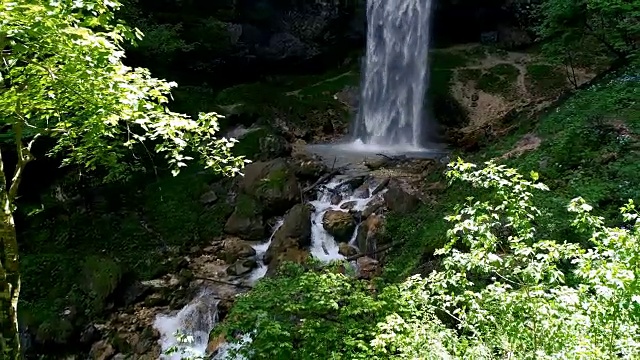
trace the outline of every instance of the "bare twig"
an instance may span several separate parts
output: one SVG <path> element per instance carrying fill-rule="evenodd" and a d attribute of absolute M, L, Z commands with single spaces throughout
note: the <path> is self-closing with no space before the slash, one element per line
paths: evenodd
<path fill-rule="evenodd" d="M 203 277 L 194 277 L 195 279 L 207 281 L 211 282 L 216 283 L 233 286 L 243 288 L 252 289 L 253 287 L 254 286 L 229 282 L 222 280 L 215 279 Z"/>
<path fill-rule="evenodd" d="M 331 171 L 332 172 L 326 174 L 321 177 L 314 183 L 303 190 L 303 194 L 307 193 L 315 188 L 319 185 L 327 181 L 332 177 L 342 172 L 342 168 L 338 168 Z"/>
<path fill-rule="evenodd" d="M 350 261 L 356 260 L 362 257 L 375 255 L 379 253 L 387 250 L 393 247 L 404 243 L 406 241 L 400 241 L 398 242 L 392 243 L 388 245 L 381 247 L 376 250 L 372 252 L 367 253 L 363 253 L 351 256 L 346 258 L 345 260 Z"/>

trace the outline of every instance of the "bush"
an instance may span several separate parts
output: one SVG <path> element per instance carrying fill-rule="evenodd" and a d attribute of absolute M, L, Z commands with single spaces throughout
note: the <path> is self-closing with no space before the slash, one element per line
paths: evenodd
<path fill-rule="evenodd" d="M 637 340 L 640 320 L 640 233 L 638 214 L 632 201 L 621 209 L 624 219 L 633 224 L 626 228 L 605 227 L 602 218 L 590 214 L 591 208 L 580 198 L 573 199 L 567 209 L 576 215 L 571 225 L 589 238 L 588 247 L 575 239 L 550 240 L 539 238 L 534 221 L 542 212 L 533 205 L 533 192 L 549 190 L 533 172 L 530 181 L 515 170 L 489 161 L 483 169 L 459 160 L 451 165 L 447 176 L 453 181 L 461 181 L 490 192 L 490 197 L 481 201 L 470 197 L 446 219 L 453 225 L 448 232 L 449 242 L 437 252 L 441 257 L 441 265 L 425 278 L 415 275 L 399 284 L 372 283 L 352 278 L 338 265 L 326 266 L 315 265 L 313 270 L 292 264 L 277 277 L 261 281 L 254 290 L 239 299 L 223 325 L 216 329 L 216 334 L 226 333 L 231 342 L 237 333 L 252 334 L 253 340 L 240 348 L 240 353 L 252 359 L 410 359 L 488 359 L 501 358 L 524 359 L 632 359 L 640 356 L 640 344 Z"/>

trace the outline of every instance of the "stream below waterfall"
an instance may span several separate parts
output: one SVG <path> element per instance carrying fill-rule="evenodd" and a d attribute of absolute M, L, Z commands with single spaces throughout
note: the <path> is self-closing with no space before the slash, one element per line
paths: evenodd
<path fill-rule="evenodd" d="M 308 202 L 313 209 L 311 217 L 311 245 L 308 250 L 314 258 L 324 262 L 346 259 L 340 252 L 340 247 L 332 235 L 327 232 L 323 225 L 325 213 L 331 210 L 354 214 L 357 225 L 348 244 L 357 248 L 357 233 L 361 223 L 359 215 L 375 200 L 382 201 L 382 194 L 386 191 L 385 187 L 388 181 L 362 177 L 355 178 L 342 175 L 338 175 L 325 184 L 318 187 L 316 199 Z M 218 321 L 218 306 L 220 299 L 214 291 L 203 287 L 200 294 L 176 314 L 158 315 L 153 325 L 161 334 L 160 341 L 163 353 L 169 348 L 177 346 L 179 351 L 170 356 L 162 355 L 162 360 L 179 360 L 185 357 L 206 357 L 209 334 Z M 256 251 L 255 259 L 257 266 L 252 272 L 238 279 L 246 284 L 252 284 L 266 275 L 268 267 L 263 260 L 265 254 L 271 244 L 275 234 L 284 222 L 281 218 L 276 223 L 267 241 L 252 246 Z M 212 359 L 226 359 L 229 344 L 224 344 Z M 177 332 L 189 337 L 193 340 L 188 345 L 180 344 L 176 336 Z M 245 335 L 244 341 L 250 341 L 250 336 Z M 362 253 L 368 249 L 360 249 Z"/>

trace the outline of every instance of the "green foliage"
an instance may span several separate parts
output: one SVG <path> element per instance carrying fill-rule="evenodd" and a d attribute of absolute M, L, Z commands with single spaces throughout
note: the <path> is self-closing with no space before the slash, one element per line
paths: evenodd
<path fill-rule="evenodd" d="M 636 335 L 640 329 L 640 285 L 637 280 L 640 275 L 640 221 L 632 201 L 620 209 L 631 227 L 623 228 L 605 226 L 602 218 L 589 214 L 591 208 L 580 197 L 571 201 L 569 211 L 575 214 L 571 225 L 590 239 L 588 248 L 567 240 L 557 241 L 540 238 L 536 228 L 536 219 L 543 213 L 534 205 L 533 191 L 548 190 L 546 186 L 538 182 L 539 174 L 532 172 L 530 181 L 513 169 L 489 161 L 483 169 L 460 160 L 450 165 L 449 178 L 486 191 L 489 196 L 482 201 L 469 196 L 447 219 L 451 224 L 448 243 L 437 252 L 442 258 L 442 265 L 425 277 L 413 276 L 398 284 L 368 283 L 345 275 L 333 266 L 306 270 L 298 265 L 289 265 L 277 277 L 261 281 L 253 291 L 240 298 L 225 322 L 215 330 L 215 334 L 250 333 L 251 340 L 240 347 L 239 353 L 251 359 L 367 359 L 374 358 L 397 359 L 492 359 L 497 358 L 594 359 L 635 358 L 640 355 L 640 346 Z"/>
<path fill-rule="evenodd" d="M 475 68 L 469 69 L 464 68 L 457 71 L 458 75 L 458 80 L 465 82 L 472 81 L 477 81 L 482 75 L 482 70 L 478 69 L 473 69 Z"/>
<path fill-rule="evenodd" d="M 575 52 L 581 52 L 580 46 L 591 39 L 596 39 L 609 52 L 622 59 L 633 59 L 638 57 L 638 44 L 637 39 L 640 34 L 640 24 L 637 20 L 640 16 L 640 2 L 636 0 L 626 1 L 588 0 L 579 1 L 571 0 L 544 0 L 538 7 L 536 12 L 538 23 L 536 30 L 539 36 L 547 43 L 546 50 L 550 55 L 554 55 L 564 62 L 569 62 Z"/>
<path fill-rule="evenodd" d="M 261 213 L 262 209 L 259 203 L 255 199 L 248 195 L 244 194 L 239 194 L 236 199 L 236 210 L 240 216 L 247 218 L 251 218 Z"/>
<path fill-rule="evenodd" d="M 43 199 L 44 211 L 29 218 L 21 237 L 23 287 L 20 307 L 22 316 L 34 329 L 44 322 L 52 323 L 58 318 L 61 311 L 72 305 L 82 313 L 88 311 L 92 317 L 100 315 L 104 307 L 93 307 L 83 269 L 86 262 L 98 254 L 108 263 L 118 262 L 120 267 L 142 279 L 150 279 L 173 270 L 174 264 L 166 259 L 175 251 L 203 244 L 222 234 L 225 221 L 234 209 L 222 199 L 208 207 L 200 202 L 200 196 L 211 188 L 207 184 L 216 178 L 211 174 L 200 174 L 201 168 L 185 170 L 176 177 L 164 176 L 158 179 L 148 176 L 125 185 L 115 184 L 96 189 L 89 206 L 89 212 L 83 209 L 84 204 L 69 202 L 63 203 L 51 196 Z M 91 272 L 93 277 L 108 279 L 110 267 L 99 265 Z M 51 278 L 55 278 L 55 286 L 51 286 Z M 224 188 L 217 196 L 224 196 Z"/>
<path fill-rule="evenodd" d="M 567 87 L 567 76 L 559 69 L 553 65 L 545 64 L 530 64 L 526 66 L 526 71 L 525 80 L 529 91 L 538 96 L 551 96 L 559 94 L 564 89 Z"/>
<path fill-rule="evenodd" d="M 520 71 L 514 66 L 510 64 L 499 64 L 489 68 L 486 72 L 481 75 L 477 82 L 477 88 L 488 93 L 500 95 L 507 97 L 515 96 L 515 91 L 517 84 L 517 79 L 520 73 Z"/>
<path fill-rule="evenodd" d="M 242 159 L 231 157 L 230 151 L 233 141 L 213 137 L 218 129 L 216 113 L 203 113 L 196 119 L 166 110 L 170 90 L 177 84 L 153 78 L 146 69 L 133 69 L 123 65 L 123 41 L 141 37 L 140 34 L 113 20 L 113 11 L 121 5 L 116 2 L 96 0 L 81 2 L 66 1 L 40 5 L 5 2 L 0 6 L 0 38 L 4 47 L 2 72 L 4 90 L 0 95 L 0 115 L 5 123 L 13 127 L 19 151 L 29 151 L 35 137 L 48 136 L 56 138 L 57 143 L 49 154 L 65 154 L 65 164 L 75 163 L 92 171 L 103 166 L 110 169 L 107 180 L 124 178 L 131 170 L 139 169 L 141 164 L 129 160 L 131 151 L 149 151 L 145 143 L 157 153 L 164 154 L 172 170 L 176 172 L 192 159 L 189 153 L 197 153 L 205 165 L 216 171 L 231 174 L 238 172 L 243 163 Z"/>

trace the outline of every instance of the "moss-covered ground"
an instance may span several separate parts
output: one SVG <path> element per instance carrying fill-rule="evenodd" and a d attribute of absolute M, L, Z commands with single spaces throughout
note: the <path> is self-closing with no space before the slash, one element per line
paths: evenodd
<path fill-rule="evenodd" d="M 537 194 L 538 206 L 545 211 L 539 227 L 540 236 L 544 238 L 575 240 L 580 238 L 570 227 L 571 217 L 566 208 L 571 198 L 583 196 L 609 224 L 620 224 L 619 209 L 628 199 L 640 200 L 640 162 L 638 158 L 640 147 L 640 81 L 637 76 L 616 74 L 588 89 L 579 91 L 558 107 L 542 115 L 537 119 L 522 119 L 516 130 L 475 153 L 455 153 L 466 161 L 480 163 L 493 159 L 526 173 L 533 171 L 539 172 L 541 180 L 550 187 L 550 191 Z M 389 235 L 394 239 L 403 239 L 408 242 L 390 256 L 391 262 L 386 268 L 386 278 L 391 281 L 405 277 L 418 269 L 422 263 L 431 259 L 434 250 L 444 243 L 448 226 L 443 217 L 452 212 L 453 207 L 463 202 L 468 196 L 481 197 L 477 190 L 456 184 L 436 195 L 438 204 L 425 206 L 411 216 L 390 216 L 388 227 Z M 515 147 L 526 133 L 542 139 L 539 147 L 522 155 L 505 159 L 499 159 Z M 447 182 L 443 172 L 438 172 L 431 175 L 427 182 Z M 627 69 L 628 74 L 635 73 Z"/>
<path fill-rule="evenodd" d="M 28 218 L 20 237 L 22 257 L 23 288 L 21 296 L 20 313 L 26 324 L 51 334 L 41 334 L 44 338 L 65 336 L 63 329 L 68 326 L 61 318 L 62 310 L 72 307 L 79 313 L 79 318 L 93 318 L 100 315 L 109 299 L 105 298 L 120 283 L 121 277 L 149 279 L 171 270 L 172 263 L 166 261 L 172 251 L 196 246 L 221 234 L 225 220 L 232 210 L 222 199 L 208 207 L 200 202 L 200 197 L 216 177 L 193 169 L 176 176 L 142 177 L 124 185 L 113 185 L 92 190 L 86 201 L 80 200 L 57 201 L 53 192 L 42 197 L 43 212 Z"/>

